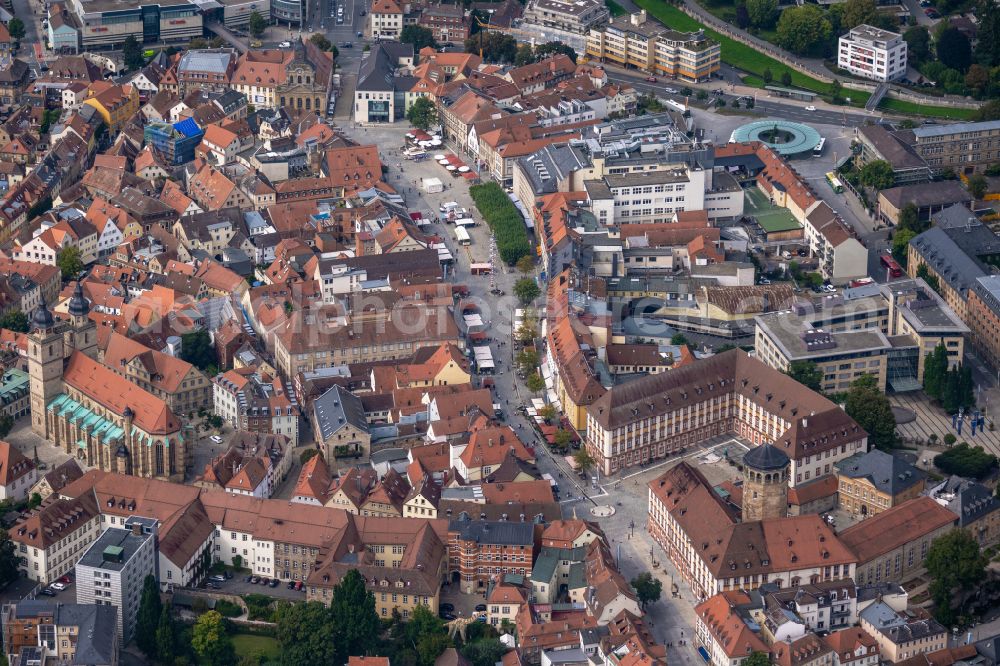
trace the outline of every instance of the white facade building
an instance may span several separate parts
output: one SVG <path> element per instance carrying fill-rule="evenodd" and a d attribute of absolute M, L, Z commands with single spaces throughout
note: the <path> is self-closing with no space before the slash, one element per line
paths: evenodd
<path fill-rule="evenodd" d="M 110 605 L 118 608 L 118 637 L 124 646 L 133 638 L 143 584 L 148 575 L 157 576 L 156 530 L 158 521 L 148 518 L 132 517 L 127 520 L 124 528 L 108 528 L 82 556 L 76 566 L 76 587 L 77 603 L 92 605 Z"/>
<path fill-rule="evenodd" d="M 889 81 L 902 77 L 907 70 L 907 44 L 900 34 L 863 24 L 855 27 L 839 38 L 838 66 L 854 75 L 878 81 Z"/>

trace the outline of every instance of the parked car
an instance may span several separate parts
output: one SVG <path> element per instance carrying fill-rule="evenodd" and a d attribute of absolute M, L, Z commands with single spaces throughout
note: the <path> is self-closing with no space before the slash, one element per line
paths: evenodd
<path fill-rule="evenodd" d="M 63 583 L 60 582 L 56 582 L 51 584 L 51 588 L 57 591 L 62 591 L 66 589 L 67 585 Z"/>
<path fill-rule="evenodd" d="M 477 605 L 476 605 L 474 610 L 477 612 L 486 612 L 488 607 L 484 604 L 479 604 Z"/>
<path fill-rule="evenodd" d="M 283 41 L 278 44 L 279 48 L 290 48 L 291 46 L 291 42 L 289 41 Z"/>
<path fill-rule="evenodd" d="M 39 594 L 44 596 L 55 597 L 57 593 L 54 591 L 48 588 L 43 588 L 43 589 L 39 591 Z"/>
<path fill-rule="evenodd" d="M 442 611 L 438 613 L 440 617 L 445 620 L 455 620 L 456 616 L 450 612 Z"/>
<path fill-rule="evenodd" d="M 295 581 L 289 581 L 287 584 L 286 588 L 290 590 L 295 588 Z"/>
<path fill-rule="evenodd" d="M 278 578 L 275 578 L 270 581 L 269 585 L 271 588 L 275 588 L 279 585 L 280 581 Z"/>
<path fill-rule="evenodd" d="M 62 583 L 69 584 L 73 583 L 73 579 L 72 575 L 68 574 L 59 578 L 58 581 Z"/>
<path fill-rule="evenodd" d="M 209 580 L 216 582 L 222 583 L 226 581 L 226 577 L 224 575 L 220 574 L 216 574 L 211 576 Z"/>
<path fill-rule="evenodd" d="M 760 278 L 759 283 L 761 285 L 770 285 L 771 281 L 767 278 Z"/>
<path fill-rule="evenodd" d="M 217 443 L 215 444 L 220 444 L 223 442 L 223 438 L 221 436 L 217 435 L 212 435 L 210 438 L 212 442 Z"/>
<path fill-rule="evenodd" d="M 646 78 L 646 81 L 651 83 L 655 83 L 657 82 L 657 78 L 654 76 L 650 76 Z"/>
<path fill-rule="evenodd" d="M 244 578 L 245 582 L 249 583 L 253 583 L 255 582 L 254 578 L 256 577 L 249 575 Z"/>
<path fill-rule="evenodd" d="M 455 609 L 453 604 L 445 602 L 439 605 L 439 609 L 442 611 L 453 612 Z"/>
<path fill-rule="evenodd" d="M 251 584 L 258 584 L 259 580 L 260 580 L 258 576 L 254 575 L 250 579 Z"/>
<path fill-rule="evenodd" d="M 808 111 L 812 112 L 816 111 L 816 107 L 813 105 L 809 105 L 805 107 L 805 110 Z"/>
<path fill-rule="evenodd" d="M 300 591 L 303 589 L 304 585 L 303 581 L 297 581 L 295 584 L 294 588 L 296 591 Z"/>
<path fill-rule="evenodd" d="M 259 582 L 260 585 L 264 585 L 265 586 L 269 584 L 270 583 L 270 579 L 266 577 L 262 577 Z"/>
<path fill-rule="evenodd" d="M 222 588 L 221 587 L 218 583 L 213 581 L 209 581 L 207 584 L 208 588 L 216 590 L 220 590 Z"/>

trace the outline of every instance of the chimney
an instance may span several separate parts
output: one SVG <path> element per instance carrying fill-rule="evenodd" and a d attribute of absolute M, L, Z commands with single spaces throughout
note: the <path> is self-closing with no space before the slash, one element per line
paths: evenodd
<path fill-rule="evenodd" d="M 138 536 L 142 536 L 142 525 L 136 521 L 131 524 L 131 530 L 133 535 Z"/>

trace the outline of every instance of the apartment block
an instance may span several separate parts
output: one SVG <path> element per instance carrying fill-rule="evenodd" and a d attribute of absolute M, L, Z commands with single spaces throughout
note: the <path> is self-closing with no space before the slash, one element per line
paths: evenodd
<path fill-rule="evenodd" d="M 978 122 L 928 125 L 912 129 L 912 136 L 906 135 L 908 142 L 919 156 L 923 158 L 932 169 L 939 171 L 949 168 L 966 175 L 982 171 L 991 164 L 1000 161 L 1000 120 Z"/>
<path fill-rule="evenodd" d="M 838 59 L 838 66 L 856 76 L 879 81 L 890 81 L 904 76 L 907 66 L 907 44 L 903 39 L 901 34 L 863 24 L 855 27 L 839 38 Z"/>
<path fill-rule="evenodd" d="M 645 9 L 627 16 L 621 16 L 602 26 L 591 29 L 587 35 L 586 53 L 588 57 L 651 73 L 694 82 L 707 80 L 720 68 L 721 50 L 719 43 L 707 38 L 703 31 L 685 33 L 672 30 L 656 21 L 648 20 Z"/>
<path fill-rule="evenodd" d="M 19 569 L 26 578 L 45 584 L 53 583 L 60 577 L 71 572 L 84 551 L 99 536 L 101 529 L 100 513 L 92 496 L 82 496 L 68 501 L 55 498 L 48 499 L 10 530 L 10 536 L 15 545 Z"/>
<path fill-rule="evenodd" d="M 126 521 L 124 528 L 109 528 L 96 540 L 77 562 L 75 577 L 77 603 L 82 604 L 113 606 L 119 609 L 117 635 L 123 646 L 132 640 L 144 581 L 147 575 L 157 576 L 156 519 L 133 517 Z"/>

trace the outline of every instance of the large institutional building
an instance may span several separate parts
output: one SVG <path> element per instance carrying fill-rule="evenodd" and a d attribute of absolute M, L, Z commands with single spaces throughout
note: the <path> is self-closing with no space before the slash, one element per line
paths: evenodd
<path fill-rule="evenodd" d="M 833 464 L 839 460 L 867 450 L 867 433 L 837 405 L 785 375 L 738 350 L 730 350 L 701 362 L 613 387 L 588 407 L 586 437 L 588 449 L 604 473 L 611 474 L 626 467 L 663 458 L 707 439 L 733 432 L 757 446 L 770 441 L 791 460 L 788 482 L 792 488 L 833 472 Z"/>
<path fill-rule="evenodd" d="M 181 435 L 181 422 L 164 400 L 141 388 L 97 361 L 97 326 L 89 317 L 90 304 L 79 285 L 68 305 L 69 321 L 57 322 L 43 300 L 31 317 L 31 332 L 28 337 L 28 360 L 30 380 L 32 429 L 82 462 L 105 471 L 178 481 L 183 481 L 188 446 Z"/>

